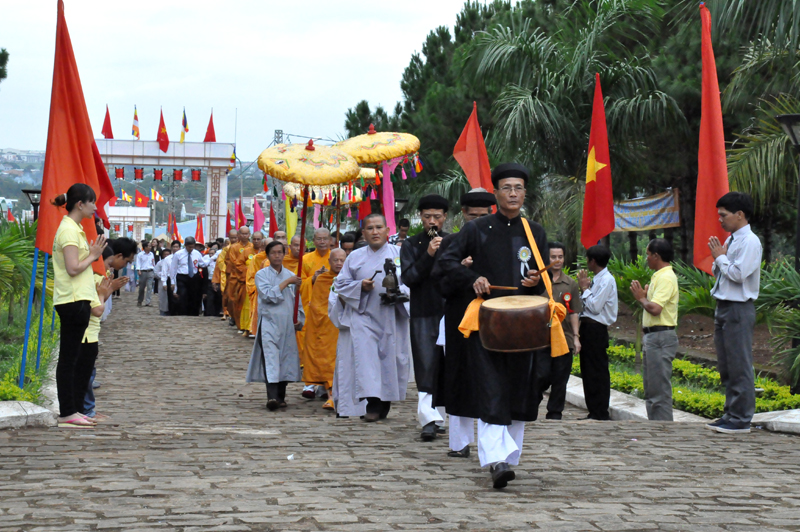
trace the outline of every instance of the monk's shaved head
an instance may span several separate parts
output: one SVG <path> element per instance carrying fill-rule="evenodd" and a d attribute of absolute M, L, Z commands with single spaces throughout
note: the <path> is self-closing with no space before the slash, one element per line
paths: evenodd
<path fill-rule="evenodd" d="M 344 250 L 340 248 L 332 249 L 329 257 L 329 261 L 331 272 L 337 275 L 341 270 L 344 264 L 347 254 Z"/>
<path fill-rule="evenodd" d="M 236 243 L 238 240 L 238 231 L 234 229 L 230 229 L 228 237 L 231 244 Z"/>
<path fill-rule="evenodd" d="M 326 254 L 330 248 L 331 244 L 330 239 L 330 231 L 325 228 L 320 228 L 315 230 L 314 237 L 314 242 L 316 250 L 321 256 Z"/>
<path fill-rule="evenodd" d="M 256 250 L 261 251 L 266 247 L 266 244 L 263 233 L 260 231 L 255 231 L 252 237 L 252 241 L 253 245 Z"/>
<path fill-rule="evenodd" d="M 320 236 L 324 236 L 329 237 L 330 235 L 330 231 L 326 228 L 317 228 L 314 233 L 315 237 Z"/>
<path fill-rule="evenodd" d="M 299 234 L 292 237 L 289 248 L 290 250 L 291 256 L 295 258 L 299 258 L 301 240 Z"/>
<path fill-rule="evenodd" d="M 250 240 L 250 229 L 246 226 L 242 226 L 239 230 L 239 234 L 238 238 L 239 242 L 243 244 L 243 245 L 247 244 Z"/>

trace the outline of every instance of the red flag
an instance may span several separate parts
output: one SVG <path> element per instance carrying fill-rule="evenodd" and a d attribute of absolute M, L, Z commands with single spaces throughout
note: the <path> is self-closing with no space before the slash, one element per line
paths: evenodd
<path fill-rule="evenodd" d="M 197 220 L 197 226 L 195 235 L 195 239 L 197 243 L 205 244 L 204 236 L 204 232 L 202 220 L 202 214 L 199 214 Z"/>
<path fill-rule="evenodd" d="M 213 121 L 213 111 L 212 111 L 207 129 L 207 131 L 203 142 L 216 142 L 215 131 Z"/>
<path fill-rule="evenodd" d="M 275 213 L 273 207 L 272 202 L 270 202 L 269 225 L 269 237 L 274 239 L 274 235 L 278 230 L 278 225 Z"/>
<path fill-rule="evenodd" d="M 587 249 L 612 232 L 615 226 L 613 203 L 612 184 L 605 112 L 599 74 L 598 72 L 596 79 L 591 129 L 588 150 L 587 172 L 581 234 L 581 243 Z"/>
<path fill-rule="evenodd" d="M 106 228 L 110 227 L 104 207 L 115 193 L 96 145 L 85 103 L 78 70 L 64 14 L 63 0 L 59 0 L 57 10 L 57 20 L 55 54 L 49 125 L 42 185 L 41 200 L 35 246 L 46 253 L 51 254 L 55 234 L 66 211 L 52 205 L 51 201 L 68 190 L 73 183 L 85 183 L 93 188 L 97 196 L 97 214 L 103 221 Z M 82 226 L 90 243 L 98 237 L 93 218 L 82 220 Z M 105 270 L 102 258 L 92 265 L 95 272 L 104 276 Z"/>
<path fill-rule="evenodd" d="M 359 203 L 358 212 L 358 221 L 363 220 L 367 216 L 372 213 L 371 201 L 368 198 L 363 201 Z"/>
<path fill-rule="evenodd" d="M 163 109 L 161 113 L 159 128 L 157 138 L 158 144 L 159 142 L 159 147 L 162 152 L 166 153 L 169 145 L 169 140 L 163 116 Z"/>
<path fill-rule="evenodd" d="M 135 206 L 138 207 L 146 207 L 148 206 L 149 198 L 146 196 L 142 194 L 137 190 L 135 192 Z"/>
<path fill-rule="evenodd" d="M 493 185 L 491 179 L 491 170 L 484 140 L 477 117 L 477 104 L 473 101 L 473 110 L 454 148 L 453 156 L 462 168 L 472 188 L 484 187 L 488 192 L 493 192 Z"/>
<path fill-rule="evenodd" d="M 114 139 L 113 135 L 109 111 L 107 105 L 106 113 L 101 133 L 102 133 L 105 139 Z"/>
<path fill-rule="evenodd" d="M 264 223 L 265 219 L 263 212 L 256 198 L 254 198 L 253 214 L 254 218 L 253 227 L 253 231 L 261 231 Z"/>
<path fill-rule="evenodd" d="M 226 237 L 229 235 L 232 228 L 231 221 L 231 213 L 229 208 L 226 213 L 226 234 L 225 232 Z"/>
<path fill-rule="evenodd" d="M 698 178 L 696 194 L 693 264 L 698 268 L 712 275 L 713 260 L 708 245 L 709 238 L 716 235 L 723 243 L 728 234 L 722 230 L 717 212 L 716 203 L 729 189 L 723 125 L 719 87 L 711 36 L 711 14 L 702 3 L 700 7 L 702 27 L 701 49 L 702 61 L 702 81 L 701 114 L 698 159 Z"/>
<path fill-rule="evenodd" d="M 8 208 L 7 213 L 7 221 L 10 222 L 16 222 L 16 220 L 10 208 Z"/>
<path fill-rule="evenodd" d="M 169 237 L 174 240 L 174 218 L 172 213 L 169 213 L 168 216 L 167 228 L 166 232 Z"/>
<path fill-rule="evenodd" d="M 119 198 L 115 196 L 112 197 L 108 199 L 108 206 L 115 206 L 117 201 Z"/>
<path fill-rule="evenodd" d="M 246 226 L 247 222 L 245 215 L 243 213 L 241 202 L 241 197 L 239 202 L 235 202 L 236 227 L 236 229 L 240 229 L 242 227 Z"/>

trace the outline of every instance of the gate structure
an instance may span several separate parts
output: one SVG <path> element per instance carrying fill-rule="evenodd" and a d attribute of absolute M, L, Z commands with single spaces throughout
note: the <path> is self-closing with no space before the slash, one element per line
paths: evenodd
<path fill-rule="evenodd" d="M 206 240 L 225 236 L 225 219 L 227 211 L 227 172 L 232 168 L 231 157 L 234 151 L 234 143 L 204 142 L 170 142 L 166 153 L 160 150 L 158 141 L 96 139 L 97 146 L 104 164 L 113 180 L 115 165 L 131 165 L 139 167 L 169 168 L 205 168 L 208 177 L 207 184 L 205 215 L 207 221 L 204 225 Z"/>

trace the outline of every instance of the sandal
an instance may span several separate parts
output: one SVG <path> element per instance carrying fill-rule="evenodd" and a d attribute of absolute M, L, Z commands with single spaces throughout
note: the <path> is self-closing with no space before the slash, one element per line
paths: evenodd
<path fill-rule="evenodd" d="M 462 449 L 463 450 L 457 451 L 450 450 L 447 454 L 448 457 L 459 458 L 468 458 L 470 454 L 470 449 L 469 444 Z"/>
<path fill-rule="evenodd" d="M 94 423 L 88 421 L 82 417 L 78 416 L 79 417 L 73 417 L 70 419 L 59 419 L 58 424 L 58 428 L 83 429 L 90 429 L 95 427 Z"/>
<path fill-rule="evenodd" d="M 328 410 L 334 410 L 335 408 L 334 403 L 332 399 L 328 399 L 324 404 L 322 408 Z"/>

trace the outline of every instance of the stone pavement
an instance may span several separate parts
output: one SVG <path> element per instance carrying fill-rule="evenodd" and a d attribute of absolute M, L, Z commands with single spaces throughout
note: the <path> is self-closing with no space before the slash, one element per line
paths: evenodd
<path fill-rule="evenodd" d="M 137 309 L 133 295 L 125 293 L 103 329 L 97 379 L 104 385 L 97 392 L 98 410 L 112 416 L 113 423 L 94 430 L 25 429 L 0 431 L 0 531 L 125 530 L 348 530 L 628 530 L 753 531 L 800 530 L 800 441 L 796 437 L 762 431 L 736 437 L 712 433 L 695 424 L 632 421 L 582 422 L 582 411 L 569 407 L 565 421 L 529 423 L 518 479 L 503 491 L 491 490 L 487 471 L 480 469 L 475 452 L 469 460 L 446 458 L 446 438 L 422 444 L 415 426 L 416 394 L 412 389 L 406 402 L 394 406 L 387 421 L 368 425 L 358 419 L 338 419 L 321 409 L 322 402 L 301 399 L 299 385 L 291 385 L 287 411 L 266 412 L 264 386 L 243 383 L 252 341 L 236 338 L 227 323 L 211 318 L 161 318 L 154 307 Z"/>

